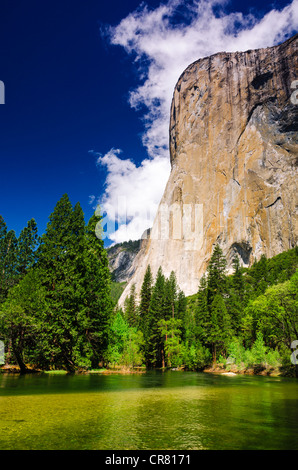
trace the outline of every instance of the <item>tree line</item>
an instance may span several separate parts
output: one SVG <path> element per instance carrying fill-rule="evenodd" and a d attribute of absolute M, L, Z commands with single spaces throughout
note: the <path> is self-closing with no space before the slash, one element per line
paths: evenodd
<path fill-rule="evenodd" d="M 147 367 L 176 367 L 183 366 L 189 369 L 201 369 L 217 362 L 226 365 L 228 360 L 244 367 L 267 366 L 293 368 L 290 359 L 292 342 L 298 339 L 298 302 L 297 298 L 298 286 L 298 247 L 294 248 L 268 260 L 264 255 L 249 268 L 241 267 L 239 258 L 236 254 L 232 262 L 233 273 L 227 276 L 227 261 L 219 245 L 215 245 L 206 273 L 201 279 L 197 294 L 186 298 L 179 289 L 173 271 L 167 280 L 159 268 L 154 284 L 149 266 L 147 268 L 138 303 L 136 299 L 135 287 L 132 286 L 130 294 L 126 300 L 122 315 L 129 325 L 142 333 L 142 343 L 141 347 Z"/>
<path fill-rule="evenodd" d="M 8 231 L 4 220 L 0 215 L 0 337 L 5 343 L 7 364 L 18 364 L 23 373 L 30 367 L 46 369 L 86 370 L 103 366 L 161 368 L 167 367 L 200 370 L 211 364 L 232 362 L 247 365 L 265 364 L 290 366 L 291 343 L 298 338 L 297 270 L 298 247 L 270 259 L 263 256 L 249 268 L 242 268 L 236 255 L 233 261 L 233 273 L 227 276 L 227 261 L 219 245 L 215 245 L 206 273 L 202 278 L 196 294 L 187 298 L 178 286 L 174 271 L 167 278 L 160 267 L 154 278 L 148 265 L 139 295 L 133 285 L 123 308 L 118 308 L 111 296 L 111 279 L 106 251 L 100 233 L 101 216 L 94 214 L 86 224 L 79 202 L 73 207 L 66 193 L 58 202 L 49 219 L 45 233 L 39 238 L 34 219 L 30 220 L 17 238 L 14 231 Z"/>
<path fill-rule="evenodd" d="M 8 232 L 3 218 L 0 219 L 0 293 L 1 297 L 0 314 L 0 334 L 6 345 L 8 362 L 17 362 L 22 372 L 26 371 L 28 363 L 42 369 L 61 368 L 71 371 L 81 368 L 96 367 L 103 359 L 107 346 L 112 303 L 110 296 L 110 276 L 107 256 L 101 239 L 96 236 L 96 228 L 102 217 L 93 215 L 86 226 L 83 212 L 79 203 L 73 207 L 66 193 L 58 202 L 49 219 L 45 233 L 41 237 L 37 236 L 36 222 L 32 219 L 17 239 L 13 231 Z"/>

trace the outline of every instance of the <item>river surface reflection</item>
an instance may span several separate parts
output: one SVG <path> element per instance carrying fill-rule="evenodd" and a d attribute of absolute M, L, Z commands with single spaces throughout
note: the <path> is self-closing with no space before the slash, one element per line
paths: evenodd
<path fill-rule="evenodd" d="M 154 371 L 143 374 L 122 375 L 118 374 L 104 375 L 70 375 L 50 374 L 18 376 L 0 373 L 0 449 L 65 450 L 80 449 L 101 450 L 124 450 L 129 449 L 146 450 L 253 449 L 298 449 L 298 379 L 248 376 L 224 376 L 201 373 L 170 371 L 166 372 Z"/>

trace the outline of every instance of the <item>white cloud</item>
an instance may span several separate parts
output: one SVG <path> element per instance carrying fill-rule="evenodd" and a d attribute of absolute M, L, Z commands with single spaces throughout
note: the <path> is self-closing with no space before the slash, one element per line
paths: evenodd
<path fill-rule="evenodd" d="M 91 206 L 94 202 L 96 198 L 96 196 L 94 195 L 90 195 L 89 198 L 89 203 Z"/>
<path fill-rule="evenodd" d="M 110 44 L 123 47 L 127 53 L 132 55 L 140 75 L 140 84 L 130 95 L 129 104 L 137 110 L 141 109 L 144 113 L 144 126 L 143 143 L 147 150 L 149 158 L 138 167 L 130 160 L 123 160 L 118 157 L 119 152 L 113 150 L 100 159 L 100 163 L 106 165 L 108 170 L 107 189 L 103 199 L 105 206 L 110 212 L 114 211 L 115 198 L 119 193 L 126 198 L 131 213 L 139 206 L 135 201 L 141 201 L 140 205 L 150 212 L 158 205 L 170 171 L 169 163 L 168 136 L 170 105 L 175 85 L 180 75 L 189 64 L 200 58 L 222 51 L 232 52 L 271 46 L 284 40 L 298 29 L 298 0 L 294 0 L 281 10 L 272 10 L 259 20 L 251 14 L 246 16 L 238 12 L 225 14 L 224 10 L 227 0 L 194 0 L 187 3 L 183 0 L 168 0 L 166 4 L 161 4 L 158 8 L 151 10 L 144 4 L 125 18 L 115 27 L 109 28 Z M 122 226 L 114 235 L 114 240 L 123 241 L 129 238 L 139 238 L 143 229 L 143 224 L 137 225 L 139 218 L 132 215 L 128 236 Z M 177 12 L 181 17 L 177 22 Z M 149 222 L 153 221 L 154 213 Z M 130 196 L 133 187 L 133 197 Z"/>
<path fill-rule="evenodd" d="M 138 167 L 130 159 L 121 159 L 119 156 L 122 150 L 116 149 L 111 149 L 106 155 L 97 155 L 97 163 L 106 167 L 107 169 L 106 187 L 104 196 L 100 199 L 101 213 L 106 212 L 108 216 L 107 218 L 109 238 L 117 243 L 125 240 L 136 239 L 140 238 L 145 230 L 151 227 L 153 219 L 156 213 L 169 172 L 169 160 L 158 156 L 152 160 L 146 158 Z M 116 221 L 120 226 L 116 231 Z"/>

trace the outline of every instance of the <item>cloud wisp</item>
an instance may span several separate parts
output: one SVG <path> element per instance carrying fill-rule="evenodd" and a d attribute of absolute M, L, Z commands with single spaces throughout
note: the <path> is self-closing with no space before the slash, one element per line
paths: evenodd
<path fill-rule="evenodd" d="M 143 144 L 149 156 L 138 167 L 132 160 L 119 158 L 120 151 L 113 149 L 105 155 L 98 158 L 98 163 L 105 166 L 107 170 L 107 180 L 106 191 L 100 201 L 103 210 L 107 212 L 109 218 L 113 220 L 119 197 L 125 199 L 129 216 L 127 220 L 122 217 L 124 210 L 118 211 L 119 228 L 109 237 L 116 242 L 140 238 L 142 232 L 152 224 L 154 217 L 170 171 L 168 142 L 169 136 L 169 121 L 171 101 L 175 85 L 179 77 L 188 65 L 200 58 L 222 51 L 232 52 L 271 46 L 280 43 L 298 30 L 298 0 L 294 0 L 281 10 L 273 9 L 260 19 L 251 14 L 245 15 L 239 12 L 226 13 L 227 0 L 194 0 L 187 2 L 183 0 L 169 0 L 155 9 L 151 9 L 143 3 L 116 26 L 108 28 L 108 36 L 111 45 L 122 47 L 132 58 L 140 78 L 140 85 L 129 94 L 129 105 L 140 112 L 144 123 Z"/>
<path fill-rule="evenodd" d="M 157 211 L 169 170 L 169 163 L 167 159 L 158 156 L 153 159 L 145 159 L 138 167 L 131 159 L 120 159 L 121 150 L 112 148 L 106 155 L 96 154 L 97 164 L 106 167 L 107 175 L 104 194 L 99 201 L 101 208 L 101 212 L 105 213 L 104 222 L 107 226 L 106 230 L 108 238 L 117 243 L 128 240 L 140 239 L 144 231 L 151 227 L 152 222 Z"/>

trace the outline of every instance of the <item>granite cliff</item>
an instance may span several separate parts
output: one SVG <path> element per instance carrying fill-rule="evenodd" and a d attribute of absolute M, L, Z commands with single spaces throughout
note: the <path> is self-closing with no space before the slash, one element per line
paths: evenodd
<path fill-rule="evenodd" d="M 296 89 L 298 82 L 297 35 L 280 45 L 263 49 L 231 53 L 222 52 L 199 60 L 189 66 L 180 77 L 174 91 L 170 121 L 170 144 L 171 172 L 149 239 L 133 261 L 134 273 L 120 299 L 121 305 L 133 284 L 140 290 L 146 268 L 150 264 L 154 276 L 161 265 L 167 276 L 174 269 L 180 288 L 188 295 L 195 293 L 208 264 L 215 244 L 219 243 L 227 258 L 229 268 L 235 254 L 239 255 L 242 265 L 249 266 L 263 254 L 270 257 L 295 246 L 297 242 L 298 223 L 297 219 L 298 103 Z"/>
<path fill-rule="evenodd" d="M 120 243 L 112 246 L 107 249 L 108 258 L 109 262 L 109 267 L 111 274 L 112 280 L 116 282 L 127 282 L 131 278 L 134 273 L 135 269 L 134 264 L 134 260 L 139 251 L 141 247 L 141 240 L 128 242 Z"/>

